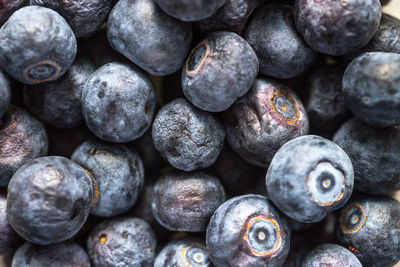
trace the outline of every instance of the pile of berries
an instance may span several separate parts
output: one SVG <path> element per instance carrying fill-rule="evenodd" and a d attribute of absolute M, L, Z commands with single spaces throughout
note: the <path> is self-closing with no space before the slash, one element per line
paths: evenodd
<path fill-rule="evenodd" d="M 400 189 L 400 20 L 382 12 L 382 6 L 389 1 L 369 0 L 62 0 L 0 0 L 0 253 L 9 266 L 29 266 L 240 267 L 393 266 L 400 261 L 400 203 L 394 199 L 395 192 Z"/>

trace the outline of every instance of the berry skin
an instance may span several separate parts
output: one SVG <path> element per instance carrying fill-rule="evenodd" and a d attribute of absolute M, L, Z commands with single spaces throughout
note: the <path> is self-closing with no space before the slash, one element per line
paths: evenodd
<path fill-rule="evenodd" d="M 342 55 L 354 52 L 368 43 L 373 37 L 378 30 L 381 17 L 380 4 L 379 0 L 357 0 L 347 1 L 345 4 L 341 1 L 332 0 L 318 1 L 296 0 L 294 8 L 294 16 L 297 29 L 311 48 L 319 52 L 335 56 Z"/>
<path fill-rule="evenodd" d="M 306 71 L 313 65 L 317 58 L 317 53 L 307 46 L 302 37 L 297 32 L 293 21 L 292 6 L 277 4 L 268 4 L 257 9 L 250 20 L 245 31 L 245 39 L 252 47 L 256 53 L 260 64 L 260 72 L 265 75 L 276 78 L 285 79 L 297 76 Z"/>
<path fill-rule="evenodd" d="M 260 4 L 262 0 L 227 0 L 225 4 L 212 16 L 203 20 L 198 21 L 194 23 L 194 27 L 199 34 L 203 36 L 215 31 L 225 31 L 234 32 L 240 35 L 243 31 L 249 18 L 253 12 Z"/>
<path fill-rule="evenodd" d="M 90 171 L 95 180 L 98 192 L 98 199 L 91 209 L 90 213 L 97 216 L 106 217 L 112 217 L 123 213 L 127 211 L 133 206 L 136 201 L 144 181 L 144 174 L 143 163 L 137 154 L 122 145 L 106 144 L 102 144 L 95 141 L 86 141 L 78 147 L 72 155 L 71 159 Z"/>
<path fill-rule="evenodd" d="M 203 169 L 212 165 L 218 157 L 223 147 L 225 135 L 223 128 L 220 122 L 210 114 L 195 107 L 189 103 L 186 99 L 179 98 L 162 107 L 158 113 L 153 123 L 152 130 L 152 136 L 155 147 L 168 162 L 177 169 L 188 171 Z"/>
<path fill-rule="evenodd" d="M 0 128 L 0 186 L 6 187 L 15 172 L 25 163 L 32 159 L 40 157 L 46 156 L 48 151 L 48 138 L 45 130 L 41 123 L 38 121 L 27 112 L 13 105 L 11 105 L 2 119 L 2 124 Z"/>
<path fill-rule="evenodd" d="M 227 267 L 231 266 L 240 267 L 246 267 L 255 266 L 259 267 L 276 266 L 282 266 L 289 252 L 290 242 L 290 229 L 284 216 L 263 196 L 250 194 L 235 197 L 227 201 L 218 207 L 211 219 L 206 231 L 206 242 L 210 257 L 215 266 L 222 267 Z"/>
<path fill-rule="evenodd" d="M 151 74 L 158 76 L 162 76 L 171 74 L 179 70 L 183 65 L 185 59 L 189 52 L 192 39 L 192 29 L 190 23 L 183 22 L 169 16 L 160 9 L 153 0 L 119 0 L 109 15 L 107 30 L 109 41 L 112 47 L 128 58 L 134 63 Z"/>
<path fill-rule="evenodd" d="M 7 203 L 6 197 L 2 195 L 0 195 L 0 255 L 9 255 L 13 253 L 23 241 L 21 237 L 15 232 L 8 222 L 6 209 Z"/>
<path fill-rule="evenodd" d="M 72 30 L 65 20 L 56 12 L 47 8 L 36 6 L 28 6 L 20 9 L 13 13 L 4 26 L 0 30 L 0 67 L 4 70 L 11 76 L 21 82 L 29 84 L 36 84 L 56 80 L 63 75 L 74 61 L 77 49 L 77 42 Z"/>
<path fill-rule="evenodd" d="M 274 204 L 284 213 L 291 218 L 301 222 L 310 223 L 322 221 L 329 213 L 341 207 L 347 202 L 351 195 L 353 190 L 354 176 L 353 167 L 349 157 L 338 145 L 322 137 L 311 135 L 307 135 L 293 139 L 281 147 L 275 155 L 269 167 L 266 177 L 266 184 L 268 195 Z"/>
<path fill-rule="evenodd" d="M 243 38 L 236 34 L 231 32 L 215 32 L 210 34 L 192 50 L 182 71 L 182 90 L 187 99 L 198 108 L 211 112 L 218 112 L 226 110 L 235 102 L 237 98 L 243 96 L 250 88 L 258 73 L 259 68 L 257 56 L 252 48 Z"/>
<path fill-rule="evenodd" d="M 355 175 L 355 189 L 371 194 L 387 194 L 400 189 L 400 149 L 399 145 L 400 139 L 400 129 L 395 127 L 383 128 L 374 128 L 364 124 L 353 118 L 343 124 L 333 137 L 333 141 L 339 145 L 348 154 L 352 161 Z"/>
<path fill-rule="evenodd" d="M 9 106 L 11 99 L 11 89 L 9 80 L 5 74 L 0 70 L 0 123 L 2 123 L 1 119 L 6 112 Z"/>
<path fill-rule="evenodd" d="M 383 196 L 377 197 L 364 195 L 356 198 L 349 202 L 346 206 L 342 208 L 340 216 L 337 222 L 336 232 L 339 239 L 342 244 L 350 249 L 358 258 L 364 266 L 392 266 L 400 260 L 400 202 Z"/>
<path fill-rule="evenodd" d="M 63 129 L 75 127 L 82 123 L 81 98 L 81 94 L 86 81 L 89 77 L 96 69 L 93 63 L 89 60 L 85 58 L 77 58 L 65 75 L 56 81 L 37 85 L 28 86 L 24 88 L 24 103 L 30 111 L 42 121 L 52 126 Z"/>
<path fill-rule="evenodd" d="M 71 27 L 77 37 L 87 36 L 94 33 L 99 30 L 102 25 L 104 21 L 107 17 L 111 9 L 112 1 L 110 0 L 65 0 L 61 1 L 45 0 L 30 0 L 30 5 L 36 5 L 45 7 L 50 8 L 58 12 L 62 16 L 63 16 L 68 23 Z"/>
<path fill-rule="evenodd" d="M 211 16 L 227 1 L 225 0 L 172 0 L 154 0 L 162 10 L 169 15 L 177 19 L 184 21 L 197 21 Z"/>
<path fill-rule="evenodd" d="M 155 90 L 151 82 L 146 75 L 139 71 L 138 69 L 127 64 L 113 62 L 105 65 L 96 70 L 88 79 L 83 89 L 81 99 L 83 116 L 86 124 L 91 131 L 98 137 L 103 140 L 113 142 L 128 142 L 138 138 L 143 135 L 150 126 L 154 115 L 156 101 Z"/>
<path fill-rule="evenodd" d="M 358 267 L 362 267 L 362 265 L 355 255 L 353 254 L 347 249 L 341 246 L 334 244 L 324 244 L 316 247 L 308 253 L 302 262 L 302 267 L 308 267 L 331 266 L 339 266 Z"/>
<path fill-rule="evenodd" d="M 25 164 L 15 173 L 8 186 L 7 205 L 7 217 L 11 226 L 22 237 L 29 242 L 41 245 L 45 245 L 64 241 L 72 237 L 79 231 L 86 221 L 90 208 L 94 203 L 96 199 L 95 188 L 90 174 L 82 167 L 70 160 L 66 158 L 55 156 L 45 157 L 32 160 Z"/>
<path fill-rule="evenodd" d="M 152 201 L 152 208 L 153 214 L 156 219 L 162 226 L 171 231 L 201 232 L 205 230 L 210 218 L 219 205 L 225 201 L 225 192 L 223 187 L 217 178 L 201 173 L 172 172 L 164 175 L 154 185 Z"/>
<path fill-rule="evenodd" d="M 397 18 L 387 14 L 383 13 L 381 19 L 378 31 L 372 39 L 367 45 L 353 53 L 342 57 L 346 60 L 351 60 L 364 53 L 369 52 L 377 52 L 375 51 L 387 52 L 400 53 L 400 34 L 399 36 L 400 28 L 400 20 Z"/>
<path fill-rule="evenodd" d="M 195 237 L 187 237 L 182 239 L 173 241 L 167 244 L 160 252 L 157 256 L 153 267 L 212 267 L 213 265 L 209 258 L 207 249 L 203 240 L 199 238 Z"/>
<path fill-rule="evenodd" d="M 357 118 L 370 125 L 378 127 L 386 127 L 400 125 L 400 76 L 399 72 L 400 64 L 400 55 L 396 53 L 373 52 L 363 54 L 352 61 L 348 66 L 344 74 L 342 87 L 345 101 L 350 110 L 354 113 Z"/>
<path fill-rule="evenodd" d="M 229 110 L 224 113 L 223 120 L 226 132 L 226 138 L 232 149 L 248 162 L 260 167 L 267 168 L 274 155 L 279 148 L 288 141 L 298 136 L 307 134 L 309 130 L 309 122 L 303 105 L 297 95 L 291 90 L 285 86 L 272 80 L 264 79 L 257 79 L 248 93 L 237 101 Z"/>
<path fill-rule="evenodd" d="M 14 255 L 12 262 L 12 267 L 24 267 L 47 266 L 55 266 L 72 267 L 76 266 L 83 267 L 90 267 L 90 261 L 88 256 L 84 249 L 74 242 L 70 241 L 66 241 L 66 242 L 44 246 L 35 245 L 27 242 L 18 249 Z"/>
<path fill-rule="evenodd" d="M 6 21 L 16 10 L 20 8 L 25 4 L 25 0 L 1 0 L 0 2 L 1 6 L 0 11 L 0 26 L 4 24 Z"/>
<path fill-rule="evenodd" d="M 311 126 L 314 129 L 327 132 L 337 130 L 339 126 L 351 116 L 351 114 L 344 101 L 342 90 L 342 84 L 344 69 L 338 66 L 326 66 L 315 71 L 311 76 L 309 81 L 310 85 L 310 94 L 307 106 L 307 111 Z"/>
<path fill-rule="evenodd" d="M 106 220 L 95 226 L 88 238 L 87 243 L 87 248 L 89 256 L 94 267 L 118 267 L 131 266 L 152 267 L 155 259 L 157 242 L 150 226 L 144 220 L 136 218 L 118 218 L 110 220 Z"/>

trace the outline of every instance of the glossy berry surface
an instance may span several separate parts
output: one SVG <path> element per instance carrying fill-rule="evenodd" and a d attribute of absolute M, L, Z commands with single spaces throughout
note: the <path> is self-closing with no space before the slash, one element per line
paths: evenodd
<path fill-rule="evenodd" d="M 305 257 L 302 262 L 302 267 L 309 267 L 330 266 L 340 266 L 357 267 L 361 267 L 363 266 L 355 255 L 349 250 L 341 246 L 334 244 L 325 244 L 318 246 L 311 250 Z"/>
<path fill-rule="evenodd" d="M 152 207 L 153 215 L 160 224 L 167 229 L 173 231 L 177 231 L 198 232 L 205 231 L 210 218 L 219 205 L 225 201 L 225 192 L 223 187 L 217 178 L 203 173 L 172 172 L 166 174 L 159 178 L 153 188 Z"/>
<path fill-rule="evenodd" d="M 189 0 L 154 0 L 162 10 L 169 15 L 183 21 L 195 21 L 207 18 L 214 14 L 227 0 L 195 0 L 197 1 Z"/>
<path fill-rule="evenodd" d="M 255 51 L 259 60 L 260 68 L 260 72 L 265 75 L 276 78 L 285 79 L 294 77 L 308 70 L 317 59 L 317 53 L 308 46 L 296 29 L 293 20 L 292 7 L 287 5 L 275 4 L 271 4 L 262 6 L 255 11 L 246 28 L 245 34 L 245 38 Z"/>
<path fill-rule="evenodd" d="M 155 147 L 168 162 L 173 166 L 181 170 L 188 171 L 203 169 L 212 165 L 216 160 L 223 147 L 225 135 L 223 128 L 220 122 L 210 114 L 195 107 L 185 99 L 178 98 L 162 107 L 155 118 L 152 128 L 152 136 Z"/>
<path fill-rule="evenodd" d="M 87 36 L 96 32 L 102 25 L 104 21 L 107 17 L 111 9 L 112 0 L 69 0 L 63 1 L 41 0 L 30 0 L 30 5 L 37 5 L 45 7 L 52 9 L 56 11 L 62 16 L 63 16 L 68 23 L 71 27 L 77 37 Z"/>
<path fill-rule="evenodd" d="M 138 138 L 143 135 L 150 126 L 154 115 L 155 107 L 155 90 L 150 80 L 138 69 L 127 64 L 113 62 L 105 65 L 96 70 L 87 80 L 82 92 L 81 100 L 83 117 L 88 128 L 98 137 L 103 140 L 113 142 L 128 142 Z"/>
<path fill-rule="evenodd" d="M 91 209 L 89 213 L 103 217 L 111 217 L 125 212 L 133 206 L 138 196 L 144 181 L 144 173 L 143 164 L 139 156 L 134 152 L 122 145 L 108 144 L 104 144 L 94 141 L 86 141 L 77 148 L 72 155 L 71 159 L 90 171 L 94 178 L 98 196 L 96 202 Z"/>
<path fill-rule="evenodd" d="M 176 240 L 169 243 L 163 248 L 157 256 L 153 267 L 212 267 L 213 265 L 209 258 L 207 249 L 205 243 L 202 239 L 195 237 L 189 237 L 177 240 Z"/>
<path fill-rule="evenodd" d="M 42 124 L 26 111 L 13 105 L 12 104 L 2 119 L 2 124 L 0 128 L 0 186 L 6 186 L 13 175 L 22 165 L 32 159 L 40 157 L 46 156 L 48 151 L 48 138 L 45 130 Z"/>
<path fill-rule="evenodd" d="M 82 167 L 67 158 L 55 156 L 45 157 L 32 160 L 25 164 L 15 173 L 8 186 L 7 205 L 7 217 L 14 230 L 26 240 L 32 243 L 43 245 L 65 241 L 75 235 L 83 225 L 87 218 L 91 206 L 95 202 L 96 198 L 94 186 L 90 174 Z"/>
<path fill-rule="evenodd" d="M 399 238 L 400 234 L 400 202 L 386 197 L 375 197 L 366 195 L 354 199 L 347 204 L 342 210 L 338 220 L 336 232 L 342 244 L 349 248 L 358 258 L 364 266 L 392 266 L 400 260 L 400 242 Z"/>
<path fill-rule="evenodd" d="M 89 59 L 78 57 L 69 69 L 65 75 L 56 81 L 37 85 L 28 86 L 24 88 L 24 103 L 32 113 L 42 121 L 52 126 L 59 128 L 72 128 L 77 126 L 82 123 L 81 98 L 82 91 L 87 79 L 96 69 L 93 63 Z"/>
<path fill-rule="evenodd" d="M 251 16 L 254 10 L 258 7 L 262 0 L 227 0 L 225 4 L 212 16 L 208 18 L 198 21 L 193 24 L 196 31 L 203 35 L 205 35 L 215 31 L 227 31 L 234 32 L 238 34 L 242 33 L 250 16 Z"/>
<path fill-rule="evenodd" d="M 13 13 L 7 22 L 0 30 L 0 67 L 10 75 L 21 82 L 29 84 L 36 84 L 55 80 L 63 75 L 74 61 L 77 49 L 77 42 L 72 30 L 65 20 L 56 12 L 47 8 L 36 6 L 28 6 L 20 9 Z"/>
<path fill-rule="evenodd" d="M 215 32 L 210 34 L 192 50 L 182 71 L 182 90 L 187 99 L 198 108 L 211 112 L 219 112 L 227 109 L 240 97 L 247 93 L 257 75 L 259 69 L 257 56 L 252 48 L 243 38 L 236 34 L 231 32 Z"/>
<path fill-rule="evenodd" d="M 106 220 L 97 225 L 92 231 L 87 241 L 87 247 L 89 256 L 94 267 L 101 266 L 114 266 L 118 267 L 129 266 L 135 266 L 152 267 L 156 254 L 156 248 L 157 242 L 153 232 L 148 224 L 144 220 L 135 218 L 117 218 L 112 220 Z"/>
<path fill-rule="evenodd" d="M 23 267 L 46 266 L 55 266 L 74 267 L 72 266 L 90 267 L 90 261 L 88 256 L 84 249 L 74 242 L 70 241 L 44 246 L 35 245 L 27 242 L 18 249 L 15 254 L 12 261 L 12 267 Z"/>
<path fill-rule="evenodd" d="M 290 230 L 284 216 L 263 196 L 250 194 L 235 197 L 227 201 L 218 207 L 211 219 L 206 231 L 206 242 L 210 257 L 215 266 L 225 267 L 230 266 L 244 267 L 245 266 L 282 266 L 289 252 L 290 240 Z"/>
<path fill-rule="evenodd" d="M 359 0 L 347 1 L 345 4 L 341 1 L 332 0 L 318 1 L 296 0 L 294 8 L 294 16 L 297 29 L 311 48 L 319 52 L 335 56 L 347 54 L 356 51 L 368 43 L 373 37 L 378 30 L 381 17 L 380 4 L 379 0 Z"/>
<path fill-rule="evenodd" d="M 298 221 L 307 223 L 318 222 L 322 220 L 331 212 L 343 206 L 349 199 L 353 191 L 354 177 L 353 167 L 349 157 L 338 145 L 324 138 L 313 135 L 308 135 L 293 139 L 281 147 L 275 155 L 268 169 L 266 177 L 266 184 L 268 195 L 274 204 L 284 213 L 291 218 Z"/>
<path fill-rule="evenodd" d="M 245 160 L 252 164 L 262 167 L 267 168 L 269 163 L 278 149 L 288 141 L 296 137 L 307 134 L 309 130 L 309 124 L 307 114 L 304 107 L 299 98 L 293 91 L 284 85 L 275 81 L 267 79 L 257 79 L 248 93 L 237 101 L 229 110 L 224 113 L 223 120 L 226 132 L 226 138 L 233 150 L 237 153 Z"/>
<path fill-rule="evenodd" d="M 314 129 L 328 132 L 335 130 L 347 119 L 351 116 L 351 114 L 344 100 L 344 97 L 342 91 L 342 84 L 344 69 L 337 65 L 332 66 L 327 66 L 319 69 L 312 74 L 309 79 L 310 89 L 310 94 L 307 106 L 307 112 L 310 123 Z"/>
<path fill-rule="evenodd" d="M 1 195 L 0 196 L 0 255 L 8 255 L 13 253 L 16 248 L 23 242 L 23 239 L 16 233 L 8 222 L 7 217 L 7 213 L 6 209 L 7 205 L 7 200 L 5 196 Z"/>
<path fill-rule="evenodd" d="M 4 115 L 8 108 L 11 100 L 11 89 L 9 80 L 7 76 L 1 71 L 0 72 L 0 119 Z"/>
<path fill-rule="evenodd" d="M 357 118 L 370 125 L 380 127 L 386 127 L 400 125 L 400 75 L 398 71 L 400 67 L 400 55 L 396 53 L 374 52 L 363 54 L 352 61 L 348 66 L 343 77 L 343 92 L 344 98 L 350 110 L 354 113 Z"/>
<path fill-rule="evenodd" d="M 114 7 L 109 15 L 107 31 L 109 41 L 112 47 L 125 56 L 141 68 L 153 75 L 161 76 L 171 74 L 177 71 L 183 66 L 185 58 L 189 52 L 192 38 L 192 29 L 190 24 L 180 21 L 165 14 L 156 4 L 154 0 L 139 0 L 135 1 L 127 0 L 120 0 Z"/>
<path fill-rule="evenodd" d="M 395 127 L 383 128 L 376 128 L 366 125 L 355 119 L 351 119 L 343 124 L 339 130 L 334 135 L 333 141 L 343 148 L 352 160 L 355 176 L 355 189 L 371 194 L 385 194 L 393 192 L 400 189 L 400 149 L 398 145 L 400 141 L 400 129 Z"/>

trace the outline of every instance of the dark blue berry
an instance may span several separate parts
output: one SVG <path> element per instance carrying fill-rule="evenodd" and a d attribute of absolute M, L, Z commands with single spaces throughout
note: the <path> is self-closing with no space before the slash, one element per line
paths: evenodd
<path fill-rule="evenodd" d="M 259 267 L 276 266 L 282 266 L 289 252 L 290 242 L 290 230 L 284 217 L 265 197 L 258 195 L 243 195 L 232 198 L 221 205 L 214 213 L 207 228 L 206 237 L 206 242 L 210 257 L 215 266 L 222 267 L 227 267 L 231 266 L 244 267 L 255 266 Z"/>
<path fill-rule="evenodd" d="M 7 217 L 10 224 L 16 232 L 29 242 L 42 245 L 61 242 L 70 238 L 76 234 L 86 221 L 90 209 L 96 200 L 95 187 L 89 172 L 82 167 L 70 160 L 66 158 L 55 156 L 33 159 L 25 164 L 15 173 L 8 186 L 7 205 Z"/>
<path fill-rule="evenodd" d="M 122 145 L 102 144 L 95 141 L 86 141 L 78 147 L 72 155 L 71 159 L 90 171 L 96 183 L 98 196 L 96 202 L 89 212 L 97 216 L 110 217 L 121 214 L 127 211 L 133 206 L 136 201 L 144 180 L 144 176 L 143 163 L 137 154 L 126 147 Z"/>
<path fill-rule="evenodd" d="M 11 89 L 9 80 L 7 76 L 0 70 L 0 122 L 1 124 L 1 119 L 6 112 L 9 106 L 11 99 Z"/>
<path fill-rule="evenodd" d="M 153 75 L 166 75 L 171 74 L 179 70 L 183 65 L 190 48 L 192 37 L 192 29 L 189 23 L 182 22 L 165 14 L 156 4 L 153 0 L 119 0 L 110 13 L 107 26 L 109 42 L 114 48 L 141 68 Z"/>
<path fill-rule="evenodd" d="M 351 251 L 341 246 L 334 244 L 324 244 L 316 247 L 306 255 L 302 262 L 302 267 L 308 267 L 331 266 L 338 266 L 357 267 L 361 267 L 363 266 L 355 255 L 351 253 Z"/>
<path fill-rule="evenodd" d="M 210 112 L 217 112 L 226 110 L 235 102 L 237 98 L 243 96 L 250 88 L 257 75 L 259 69 L 257 56 L 252 48 L 243 38 L 236 34 L 231 32 L 215 32 L 210 34 L 200 43 L 193 49 L 187 60 L 182 72 L 182 88 L 183 92 L 190 102 L 197 107 Z"/>
<path fill-rule="evenodd" d="M 164 175 L 154 184 L 152 203 L 152 208 L 153 214 L 157 221 L 168 230 L 175 231 L 200 232 L 205 230 L 210 218 L 219 205 L 225 201 L 225 192 L 223 187 L 217 178 L 203 173 L 172 172 Z"/>
<path fill-rule="evenodd" d="M 338 145 L 322 137 L 311 135 L 298 137 L 288 142 L 279 149 L 270 164 L 266 177 L 266 184 L 268 195 L 274 204 L 284 213 L 291 218 L 298 221 L 307 223 L 318 222 L 322 220 L 331 212 L 343 206 L 349 199 L 353 191 L 354 177 L 353 167 L 349 157 Z"/>
<path fill-rule="evenodd" d="M 73 62 L 77 51 L 77 42 L 74 34 L 67 22 L 56 12 L 48 8 L 36 6 L 27 6 L 16 11 L 0 29 L 0 67 L 4 70 L 11 76 L 24 83 L 33 84 L 56 80 L 64 74 Z"/>

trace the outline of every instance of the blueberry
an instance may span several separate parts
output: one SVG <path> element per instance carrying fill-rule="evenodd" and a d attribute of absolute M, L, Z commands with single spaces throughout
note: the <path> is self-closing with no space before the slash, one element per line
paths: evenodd
<path fill-rule="evenodd" d="M 354 167 L 355 179 L 355 188 L 360 191 L 366 192 L 372 194 L 386 194 L 400 189 L 400 149 L 399 145 L 400 139 L 400 129 L 395 127 L 385 128 L 374 128 L 366 125 L 355 119 L 350 119 L 337 131 L 333 139 L 347 153 L 351 159 Z"/>
<path fill-rule="evenodd" d="M 322 220 L 331 212 L 343 206 L 349 199 L 353 191 L 354 175 L 352 164 L 346 153 L 336 144 L 322 137 L 311 135 L 307 135 L 293 139 L 281 147 L 275 155 L 269 167 L 266 177 L 266 185 L 269 197 L 276 206 L 284 213 L 291 218 L 298 221 L 308 223 L 317 222 Z"/>
<path fill-rule="evenodd" d="M 192 37 L 192 29 L 189 23 L 182 22 L 165 14 L 156 4 L 153 0 L 120 0 L 114 7 L 111 12 L 108 21 L 108 36 L 110 44 L 118 51 L 137 65 L 151 74 L 156 75 L 166 75 L 171 74 L 179 70 L 183 65 L 190 48 Z"/>
<path fill-rule="evenodd" d="M 175 231 L 200 232 L 205 230 L 210 218 L 219 205 L 225 201 L 225 192 L 223 187 L 217 178 L 203 173 L 172 172 L 163 175 L 156 183 L 153 190 L 152 210 L 154 216 L 159 223 L 168 230 Z"/>
<path fill-rule="evenodd" d="M 111 9 L 112 0 L 68 0 L 64 1 L 42 0 L 30 0 L 30 5 L 37 5 L 45 7 L 50 8 L 58 12 L 69 24 L 77 37 L 87 36 L 96 32 L 102 25 L 104 21 L 107 17 Z"/>
<path fill-rule="evenodd" d="M 11 89 L 9 80 L 7 76 L 0 70 L 0 118 L 4 117 L 3 116 L 6 112 L 9 106 L 11 99 Z M 0 120 L 1 123 L 1 119 Z"/>
<path fill-rule="evenodd" d="M 2 119 L 2 124 L 0 128 L 0 186 L 6 186 L 14 173 L 16 172 L 18 168 L 29 160 L 47 155 L 48 149 L 48 140 L 46 132 L 42 125 L 37 120 L 24 110 L 13 105 L 12 104 Z"/>
<path fill-rule="evenodd" d="M 96 200 L 95 186 L 90 174 L 83 168 L 69 159 L 52 155 L 51 157 L 44 157 L 32 160 L 25 164 L 15 173 L 8 186 L 7 205 L 7 217 L 10 224 L 16 232 L 28 241 L 37 244 L 44 245 L 61 242 L 70 238 L 78 232 L 85 222 L 89 213 L 90 208 Z"/>
<path fill-rule="evenodd" d="M 47 8 L 36 6 L 27 6 L 16 11 L 0 29 L 0 67 L 4 70 L 11 76 L 24 83 L 33 84 L 56 80 L 64 74 L 73 62 L 77 51 L 77 42 L 72 30 L 65 20 L 56 12 Z"/>
<path fill-rule="evenodd" d="M 89 60 L 79 56 L 71 66 L 65 75 L 56 81 L 37 85 L 28 86 L 24 88 L 24 103 L 30 111 L 42 121 L 52 126 L 59 128 L 72 128 L 77 126 L 82 122 L 81 101 L 81 94 L 86 81 L 88 78 L 96 69 L 93 63 Z"/>
<path fill-rule="evenodd" d="M 70 241 L 66 241 L 66 242 L 44 246 L 35 245 L 27 242 L 17 250 L 13 258 L 12 263 L 12 267 L 24 267 L 47 266 L 55 266 L 72 267 L 76 266 L 85 267 L 91 267 L 89 258 L 87 254 L 79 245 L 74 242 Z"/>
<path fill-rule="evenodd" d="M 307 106 L 308 117 L 312 128 L 322 131 L 329 132 L 337 129 L 345 120 L 349 118 L 351 114 L 346 105 L 344 99 L 342 92 L 342 81 L 344 70 L 343 68 L 337 65 L 333 65 L 320 68 L 311 75 L 309 80 L 310 86 L 310 94 Z"/>
<path fill-rule="evenodd" d="M 364 266 L 392 266 L 400 260 L 400 204 L 398 201 L 385 197 L 362 196 L 351 201 L 341 210 L 341 214 L 337 224 L 337 234 L 342 244 L 349 248 L 358 258 Z"/>
<path fill-rule="evenodd" d="M 228 0 L 215 14 L 208 18 L 199 21 L 194 23 L 195 29 L 202 35 L 208 34 L 215 31 L 227 31 L 234 32 L 238 34 L 242 33 L 246 25 L 248 19 L 261 2 L 261 0 Z"/>
<path fill-rule="evenodd" d="M 92 74 L 86 82 L 82 92 L 82 113 L 87 126 L 96 136 L 106 141 L 117 142 L 128 142 L 138 138 L 144 134 L 151 124 L 155 109 L 155 90 L 150 80 L 136 68 L 127 64 L 115 63 L 109 63 L 101 67 Z"/>
<path fill-rule="evenodd" d="M 197 21 L 212 16 L 227 0 L 198 0 L 194 1 L 190 0 L 154 0 L 162 10 L 169 15 L 183 21 Z"/>
<path fill-rule="evenodd" d="M 292 7 L 280 4 L 264 5 L 256 10 L 248 24 L 245 33 L 245 39 L 254 49 L 258 57 L 260 65 L 260 72 L 271 77 L 285 79 L 294 77 L 308 70 L 317 59 L 317 53 L 307 46 L 303 39 L 297 32 L 293 20 Z"/>
<path fill-rule="evenodd" d="M 214 213 L 207 228 L 206 237 L 206 242 L 210 257 L 215 266 L 222 267 L 234 266 L 238 267 L 263 266 L 282 266 L 289 252 L 290 240 L 290 229 L 283 215 L 263 196 L 250 194 L 235 197 L 222 204 Z"/>
<path fill-rule="evenodd" d="M 229 144 L 224 144 L 224 147 L 217 160 L 213 166 L 217 173 L 219 178 L 226 189 L 232 192 L 236 193 L 240 193 L 253 187 L 257 181 L 265 177 L 266 170 L 252 165 L 245 161 L 237 154 L 230 148 Z"/>
<path fill-rule="evenodd" d="M 217 112 L 226 110 L 235 102 L 237 98 L 242 96 L 248 91 L 256 77 L 259 69 L 258 60 L 254 51 L 251 47 L 243 38 L 236 34 L 231 32 L 215 32 L 210 34 L 200 43 L 193 49 L 188 58 L 182 72 L 182 88 L 185 95 L 195 106 L 207 111 L 213 112 Z"/>
<path fill-rule="evenodd" d="M 0 27 L 16 10 L 20 8 L 25 4 L 25 0 L 3 0 L 1 1 L 0 14 Z"/>
<path fill-rule="evenodd" d="M 22 242 L 22 238 L 15 232 L 8 222 L 6 209 L 7 203 L 6 197 L 2 195 L 0 195 L 0 255 L 9 255 L 13 253 L 18 247 Z"/>
<path fill-rule="evenodd" d="M 101 266 L 135 266 L 148 267 L 152 266 L 156 255 L 156 240 L 150 226 L 144 220 L 135 218 L 119 218 L 111 220 L 106 220 L 96 226 L 88 237 L 87 244 L 88 253 L 94 267 Z"/>
<path fill-rule="evenodd" d="M 382 127 L 394 126 L 400 124 L 400 76 L 398 70 L 400 67 L 400 55 L 396 53 L 373 52 L 363 54 L 352 61 L 348 66 L 343 77 L 343 93 L 345 101 L 350 109 L 355 115 L 358 118 L 364 122 L 373 126 Z"/>
<path fill-rule="evenodd" d="M 156 258 L 154 265 L 154 267 L 213 267 L 212 263 L 209 258 L 207 249 L 203 240 L 199 238 L 195 237 L 187 237 L 182 239 L 176 240 L 169 243 L 162 249 Z"/>
<path fill-rule="evenodd" d="M 367 45 L 353 53 L 352 54 L 343 56 L 344 60 L 352 59 L 366 52 L 373 52 L 377 51 L 386 52 L 400 53 L 400 38 L 399 34 L 400 28 L 400 20 L 397 18 L 387 14 L 383 13 L 381 19 L 380 25 L 378 31 L 372 39 Z"/>
<path fill-rule="evenodd" d="M 294 16 L 297 29 L 311 48 L 319 52 L 335 56 L 341 55 L 353 52 L 359 49 L 368 43 L 373 37 L 378 30 L 381 17 L 380 4 L 379 0 L 356 0 L 343 2 L 334 0 L 316 1 L 300 0 L 296 0 L 294 8 Z"/>
<path fill-rule="evenodd" d="M 262 79 L 257 79 L 248 93 L 237 101 L 228 111 L 224 113 L 223 121 L 225 126 L 227 140 L 235 152 L 239 154 L 242 158 L 252 164 L 266 168 L 276 152 L 284 143 L 298 136 L 307 134 L 309 130 L 308 118 L 302 103 L 295 93 L 284 85 L 272 80 Z"/>
<path fill-rule="evenodd" d="M 216 160 L 223 147 L 225 133 L 220 122 L 210 114 L 198 109 L 192 105 L 185 99 L 179 98 L 162 107 L 154 120 L 152 128 L 152 136 L 155 147 L 168 162 L 174 167 L 185 171 L 189 171 L 203 169 L 212 165 Z"/>
<path fill-rule="evenodd" d="M 347 249 L 341 246 L 334 244 L 324 244 L 316 247 L 308 253 L 302 263 L 302 267 L 308 267 L 331 266 L 340 266 L 357 267 L 361 267 L 363 266 L 355 255 L 353 254 Z"/>
<path fill-rule="evenodd" d="M 102 144 L 95 141 L 86 141 L 78 147 L 72 155 L 71 159 L 90 171 L 93 176 L 97 186 L 98 192 L 98 199 L 89 212 L 95 216 L 110 217 L 121 214 L 127 211 L 134 205 L 144 181 L 144 174 L 143 163 L 137 154 L 126 147 L 122 145 L 106 144 Z"/>

